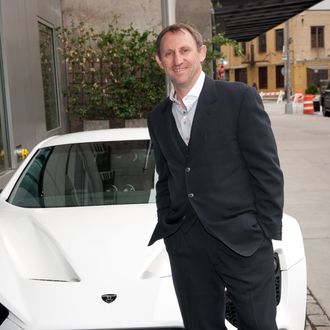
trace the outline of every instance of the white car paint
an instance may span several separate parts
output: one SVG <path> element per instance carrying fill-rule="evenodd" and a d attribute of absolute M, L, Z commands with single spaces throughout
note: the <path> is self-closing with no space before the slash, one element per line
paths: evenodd
<path fill-rule="evenodd" d="M 9 316 L 0 326 L 0 330 L 103 329 L 120 329 L 158 327 L 182 327 L 182 322 L 174 292 L 167 254 L 162 241 L 158 241 L 151 247 L 146 246 L 156 221 L 156 204 L 142 204 L 33 209 L 28 209 L 11 205 L 6 201 L 23 170 L 38 149 L 42 147 L 71 143 L 98 141 L 144 140 L 149 138 L 147 129 L 129 129 L 104 130 L 71 134 L 49 138 L 37 145 L 14 175 L 1 194 L 0 201 L 0 303 L 9 310 Z M 273 241 L 274 250 L 279 255 L 282 279 L 281 301 L 278 306 L 277 321 L 279 330 L 303 330 L 305 322 L 306 294 L 306 267 L 303 243 L 300 229 L 296 219 L 284 214 L 283 221 L 283 241 Z M 116 294 L 117 298 L 112 304 L 105 303 L 100 296 L 110 293 Z M 227 323 L 228 330 L 237 329 Z"/>

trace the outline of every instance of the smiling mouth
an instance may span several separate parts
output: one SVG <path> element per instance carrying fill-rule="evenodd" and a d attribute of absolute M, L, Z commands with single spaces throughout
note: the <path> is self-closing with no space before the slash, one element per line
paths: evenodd
<path fill-rule="evenodd" d="M 176 73 L 179 73 L 184 71 L 187 69 L 185 68 L 175 68 L 172 70 Z"/>

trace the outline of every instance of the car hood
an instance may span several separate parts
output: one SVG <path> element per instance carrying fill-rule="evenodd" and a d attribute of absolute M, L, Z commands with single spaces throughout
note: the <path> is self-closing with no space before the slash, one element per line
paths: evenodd
<path fill-rule="evenodd" d="M 1 213 L 0 268 L 9 270 L 0 274 L 0 298 L 4 305 L 10 310 L 12 319 L 26 328 L 41 329 L 73 329 L 130 327 L 166 325 L 169 321 L 171 325 L 181 325 L 181 319 L 174 294 L 167 255 L 162 242 L 158 242 L 151 247 L 146 247 L 156 222 L 156 210 L 154 204 L 41 209 L 23 209 L 1 202 Z M 110 304 L 101 299 L 103 295 L 116 295 L 116 299 Z"/>

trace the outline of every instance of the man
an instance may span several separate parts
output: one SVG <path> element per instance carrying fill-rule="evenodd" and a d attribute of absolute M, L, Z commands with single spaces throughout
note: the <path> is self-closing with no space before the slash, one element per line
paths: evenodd
<path fill-rule="evenodd" d="M 283 202 L 283 177 L 280 169 L 275 142 L 268 117 L 256 90 L 244 84 L 212 80 L 203 73 L 201 65 L 206 55 L 206 48 L 199 33 L 188 25 L 179 24 L 167 27 L 158 35 L 156 60 L 172 82 L 173 89 L 169 97 L 159 104 L 150 114 L 148 121 L 149 130 L 154 147 L 157 171 L 159 176 L 156 188 L 158 222 L 149 244 L 163 237 L 169 255 L 174 285 L 185 327 L 189 330 L 219 330 L 226 329 L 224 321 L 225 305 L 224 293 L 225 287 L 236 308 L 240 330 L 277 330 L 275 319 L 276 310 L 272 239 L 280 240 Z"/>

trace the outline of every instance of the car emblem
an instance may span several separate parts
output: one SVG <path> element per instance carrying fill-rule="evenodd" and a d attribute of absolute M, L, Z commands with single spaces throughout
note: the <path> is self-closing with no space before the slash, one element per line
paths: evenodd
<path fill-rule="evenodd" d="M 108 303 L 108 304 L 113 302 L 117 297 L 117 294 L 103 294 L 102 296 L 102 300 L 107 303 Z"/>

